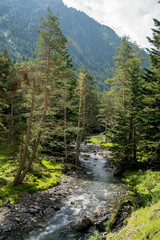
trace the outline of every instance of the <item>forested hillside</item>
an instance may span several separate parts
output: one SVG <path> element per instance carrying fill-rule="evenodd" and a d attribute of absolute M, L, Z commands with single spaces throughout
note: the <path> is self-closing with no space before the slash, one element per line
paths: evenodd
<path fill-rule="evenodd" d="M 25 3 L 20 0 L 2 0 L 0 3 L 0 48 L 1 52 L 5 48 L 8 52 L 10 57 L 18 62 L 23 55 L 28 60 L 36 57 L 35 52 L 37 33 L 35 33 L 33 29 L 37 29 L 40 23 L 40 16 L 44 16 L 47 6 L 50 6 L 51 10 L 55 13 L 59 12 L 59 18 L 64 34 L 68 40 L 72 39 L 72 44 L 69 45 L 69 52 L 73 60 L 74 65 L 78 68 L 84 65 L 89 69 L 90 73 L 94 78 L 97 86 L 102 90 L 107 88 L 107 86 L 104 82 L 106 78 L 111 77 L 111 68 L 114 67 L 114 62 L 113 57 L 116 53 L 116 47 L 120 45 L 120 39 L 112 29 L 106 26 L 100 24 L 83 13 L 72 8 L 68 8 L 63 4 L 62 0 L 35 0 L 31 1 L 29 0 Z"/>

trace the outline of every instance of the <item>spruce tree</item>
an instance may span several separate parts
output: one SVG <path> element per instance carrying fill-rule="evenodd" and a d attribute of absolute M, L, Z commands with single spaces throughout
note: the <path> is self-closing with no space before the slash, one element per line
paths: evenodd
<path fill-rule="evenodd" d="M 19 167 L 17 174 L 13 182 L 13 186 L 21 183 L 30 169 L 34 160 L 35 160 L 38 149 L 41 143 L 45 142 L 46 140 L 51 142 L 54 135 L 59 135 L 63 137 L 66 159 L 67 157 L 67 108 L 69 108 L 68 99 L 70 85 L 68 88 L 69 78 L 75 79 L 75 75 L 72 70 L 69 66 L 69 59 L 67 56 L 67 52 L 66 48 L 68 43 L 61 30 L 60 25 L 58 21 L 58 15 L 54 16 L 48 7 L 45 18 L 41 17 L 41 26 L 37 31 L 40 35 L 38 39 L 37 48 L 38 59 L 36 61 L 36 65 L 35 69 L 39 72 L 38 73 L 40 92 L 39 104 L 34 107 L 36 107 L 35 111 L 37 111 L 36 115 L 39 119 L 39 122 L 35 128 L 34 140 L 31 155 L 28 160 L 25 153 L 22 163 Z M 60 110 L 63 110 L 63 120 L 61 119 L 56 120 L 56 116 Z M 63 126 L 62 128 L 61 122 L 63 122 Z M 63 105 L 61 103 L 63 98 Z M 32 114 L 30 112 L 30 117 Z M 31 109 L 32 112 L 32 106 Z"/>
<path fill-rule="evenodd" d="M 143 130 L 143 134 L 144 140 L 142 144 L 142 150 L 144 151 L 145 159 L 146 163 L 150 166 L 160 167 L 160 163 L 160 109 L 160 22 L 156 19 L 154 19 L 154 22 L 156 29 L 152 29 L 153 33 L 153 37 L 152 39 L 148 37 L 149 42 L 154 46 L 150 49 L 148 49 L 152 66 L 151 65 L 151 69 L 146 69 L 146 71 L 144 77 L 145 82 L 144 87 L 144 102 L 145 106 L 143 110 L 143 125 L 145 126 Z"/>
<path fill-rule="evenodd" d="M 14 157 L 18 154 L 19 150 L 19 146 L 21 141 L 21 136 L 23 131 L 25 127 L 25 124 L 23 120 L 22 122 L 23 114 L 23 96 L 21 86 L 21 84 L 16 73 L 16 70 L 14 65 L 9 58 L 7 52 L 5 51 L 4 50 L 0 58 L 1 65 L 0 68 L 0 89 L 1 95 L 0 99 L 1 103 L 0 102 L 1 126 L 1 136 L 2 138 L 1 143 L 1 147 L 4 148 L 8 149 L 9 156 L 10 155 Z"/>
<path fill-rule="evenodd" d="M 136 167 L 137 163 L 137 151 L 139 143 L 140 119 L 139 113 L 140 113 L 142 97 L 142 77 L 141 79 L 142 69 L 141 64 L 144 59 L 142 55 L 141 57 L 137 46 L 129 43 L 127 38 L 122 39 L 122 44 L 118 50 L 118 57 L 117 55 L 116 60 L 117 69 L 115 69 L 114 75 L 112 81 L 117 85 L 117 80 L 121 82 L 119 86 L 121 95 L 118 98 L 121 105 L 118 104 L 119 108 L 116 108 L 114 118 L 114 124 L 110 131 L 107 135 L 111 140 L 113 144 L 112 150 L 114 162 L 115 164 L 121 166 L 124 172 L 124 169 Z"/>

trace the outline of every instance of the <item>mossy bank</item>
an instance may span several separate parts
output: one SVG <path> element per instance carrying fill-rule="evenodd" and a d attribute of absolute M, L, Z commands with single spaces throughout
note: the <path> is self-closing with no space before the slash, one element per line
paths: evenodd
<path fill-rule="evenodd" d="M 62 176 L 62 172 L 64 168 L 64 165 L 60 162 L 56 162 L 53 158 L 52 160 L 48 157 L 43 157 L 35 162 L 33 165 L 32 169 L 30 171 L 27 175 L 23 183 L 23 184 L 16 186 L 12 187 L 11 184 L 13 180 L 16 173 L 16 171 L 18 167 L 18 163 L 16 159 L 10 158 L 7 157 L 7 152 L 5 151 L 1 151 L 0 154 L 0 206 L 1 206 L 5 205 L 6 201 L 12 203 L 26 193 L 34 193 L 40 190 L 44 190 L 60 184 L 60 177 Z"/>

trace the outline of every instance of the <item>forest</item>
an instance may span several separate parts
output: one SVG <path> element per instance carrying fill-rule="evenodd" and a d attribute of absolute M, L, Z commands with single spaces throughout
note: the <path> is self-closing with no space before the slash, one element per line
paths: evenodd
<path fill-rule="evenodd" d="M 153 37 L 147 40 L 152 44 L 152 48 L 147 50 L 150 57 L 151 68 L 145 68 L 143 64 L 146 58 L 136 44 L 131 42 L 126 36 L 121 39 L 121 45 L 117 47 L 117 54 L 114 58 L 116 67 L 112 69 L 113 75 L 105 81 L 110 86 L 109 90 L 101 92 L 95 86 L 95 81 L 86 66 L 76 69 L 72 62 L 68 49 L 69 42 L 64 35 L 59 22 L 59 16 L 54 14 L 48 7 L 45 17 L 41 17 L 41 25 L 35 31 L 38 35 L 35 59 L 27 60 L 23 56 L 20 63 L 10 59 L 8 52 L 4 49 L 0 56 L 0 186 L 0 206 L 8 205 L 8 201 L 13 204 L 24 192 L 29 194 L 55 186 L 59 183 L 62 172 L 68 171 L 76 171 L 79 167 L 80 146 L 87 136 L 96 135 L 95 140 L 100 139 L 98 143 L 110 152 L 110 162 L 115 168 L 113 176 L 123 178 L 128 192 L 127 201 L 132 201 L 134 211 L 141 211 L 142 206 L 145 212 L 147 207 L 153 207 L 155 212 L 160 206 L 160 174 L 159 170 L 160 164 L 160 53 L 160 22 L 154 18 Z M 123 232 L 111 233 L 107 234 L 105 239 L 159 239 L 160 233 L 159 227 L 154 222 L 149 233 L 144 229 L 142 238 L 138 235 L 127 238 L 129 234 L 125 228 Z M 88 239 L 102 239 L 100 233 L 96 232 Z M 113 224 L 113 218 L 105 225 L 110 233 Z M 75 155 L 71 146 L 72 142 L 76 142 Z M 142 182 L 146 182 L 145 186 L 139 187 Z M 158 211 L 157 215 L 152 217 L 158 220 Z"/>

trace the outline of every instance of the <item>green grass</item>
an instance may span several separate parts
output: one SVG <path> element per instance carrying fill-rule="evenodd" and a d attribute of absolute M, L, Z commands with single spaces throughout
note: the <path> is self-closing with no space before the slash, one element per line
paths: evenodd
<path fill-rule="evenodd" d="M 92 143 L 99 144 L 101 144 L 101 142 L 105 140 L 105 135 L 99 134 L 101 135 L 94 136 L 93 135 L 89 141 Z"/>
<path fill-rule="evenodd" d="M 160 239 L 160 171 L 148 171 L 144 172 L 140 171 L 138 172 L 126 172 L 126 178 L 125 182 L 129 191 L 129 194 L 124 200 L 130 199 L 135 205 L 139 206 L 139 209 L 133 212 L 129 218 L 124 221 L 125 225 L 123 228 L 116 233 L 108 233 L 106 240 L 111 240 L 109 239 L 116 240 L 122 239 L 129 240 L 145 240 L 149 239 L 156 240 Z"/>
<path fill-rule="evenodd" d="M 122 228 L 119 232 L 115 233 L 109 233 L 106 239 L 107 240 L 118 240 L 122 239 L 129 240 L 145 240 L 149 239 L 156 240 L 160 239 L 160 201 L 159 201 L 155 204 L 151 205 L 151 207 L 149 207 L 141 208 L 132 213 L 131 217 L 126 220 L 126 226 Z"/>
<path fill-rule="evenodd" d="M 144 207 L 152 203 L 156 203 L 159 199 L 160 201 L 160 171 L 153 171 L 149 170 L 145 172 L 140 171 L 138 172 L 126 172 L 126 178 L 125 182 L 127 187 L 130 192 L 129 197 L 132 198 L 132 201 L 138 202 L 140 206 L 144 206 Z"/>
<path fill-rule="evenodd" d="M 113 147 L 113 143 L 109 142 L 105 143 L 102 143 L 101 146 L 103 146 L 107 148 L 108 147 Z"/>
<path fill-rule="evenodd" d="M 40 169 L 57 169 L 62 169 L 63 167 L 62 163 L 58 163 L 48 160 L 44 159 L 39 163 L 35 163 L 33 166 L 32 170 L 27 174 L 23 184 L 19 185 L 20 186 L 11 187 L 10 185 L 13 180 L 16 173 L 18 167 L 18 163 L 14 160 L 10 159 L 7 158 L 5 153 L 3 150 L 3 154 L 1 151 L 0 154 L 0 206 L 2 206 L 6 200 L 7 199 L 9 199 L 11 203 L 12 202 L 13 202 L 23 195 L 25 193 L 33 193 L 40 190 L 44 190 L 56 185 L 60 183 L 60 176 L 62 175 L 62 171 L 60 170 L 55 170 L 37 171 Z"/>
<path fill-rule="evenodd" d="M 107 147 L 105 148 L 109 147 L 113 147 L 113 144 L 110 142 L 105 142 L 105 135 L 101 134 L 100 135 L 94 136 L 93 135 L 89 141 L 94 144 L 100 144 L 102 146 Z"/>

